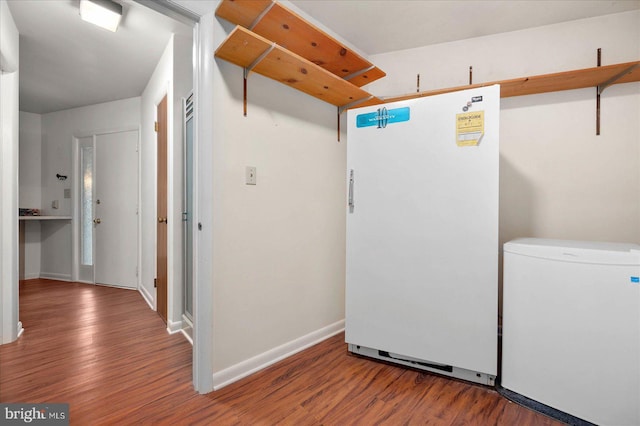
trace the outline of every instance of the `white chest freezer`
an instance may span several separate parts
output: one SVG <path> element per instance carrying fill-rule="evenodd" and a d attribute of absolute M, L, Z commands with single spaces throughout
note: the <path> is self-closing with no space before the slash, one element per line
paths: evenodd
<path fill-rule="evenodd" d="M 600 243 L 536 239 L 519 239 L 504 244 L 504 271 L 502 387 L 526 397 L 581 419 L 601 425 L 640 425 L 640 246 L 635 244 Z"/>

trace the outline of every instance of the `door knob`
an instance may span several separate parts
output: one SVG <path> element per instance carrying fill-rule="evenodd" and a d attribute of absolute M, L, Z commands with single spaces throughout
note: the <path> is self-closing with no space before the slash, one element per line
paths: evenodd
<path fill-rule="evenodd" d="M 101 219 L 99 218 L 97 218 L 93 220 L 94 224 L 99 224 L 101 223 Z"/>
<path fill-rule="evenodd" d="M 166 218 L 160 217 L 158 217 L 158 223 L 167 223 L 167 218 L 165 217 Z"/>

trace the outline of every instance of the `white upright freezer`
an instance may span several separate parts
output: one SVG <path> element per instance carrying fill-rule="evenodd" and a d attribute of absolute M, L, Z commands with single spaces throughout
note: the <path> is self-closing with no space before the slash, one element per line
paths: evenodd
<path fill-rule="evenodd" d="M 605 243 L 536 239 L 520 239 L 504 244 L 503 345 L 501 386 L 508 390 L 577 418 L 601 425 L 630 426 L 640 425 L 640 246 L 635 244 Z"/>
<path fill-rule="evenodd" d="M 493 384 L 497 372 L 498 200 L 500 87 L 491 86 L 376 106 L 353 109 L 348 112 L 347 169 L 348 188 L 346 294 L 346 339 L 350 352 L 485 384 Z"/>

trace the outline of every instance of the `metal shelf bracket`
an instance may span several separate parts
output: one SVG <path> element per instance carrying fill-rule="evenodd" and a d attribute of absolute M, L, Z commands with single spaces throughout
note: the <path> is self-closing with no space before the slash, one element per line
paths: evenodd
<path fill-rule="evenodd" d="M 600 86 L 597 86 L 596 89 L 596 135 L 600 135 L 600 113 L 601 97 L 601 93 Z M 600 67 L 601 65 L 601 48 L 597 48 L 597 66 Z"/>
<path fill-rule="evenodd" d="M 605 89 L 612 85 L 621 78 L 630 72 L 634 70 L 640 66 L 640 63 L 635 63 L 607 80 L 599 84 L 596 88 L 596 135 L 600 135 L 600 121 L 601 99 L 601 95 Z M 597 48 L 597 66 L 600 67 L 601 65 L 601 48 Z"/>
<path fill-rule="evenodd" d="M 264 17 L 273 7 L 275 4 L 275 2 L 271 2 L 256 18 L 253 22 L 248 28 L 248 29 L 252 31 L 255 27 Z"/>
<path fill-rule="evenodd" d="M 355 77 L 367 72 L 377 67 L 373 66 L 375 65 L 372 65 L 368 67 L 352 73 L 344 77 L 343 78 L 343 79 L 348 81 Z"/>
<path fill-rule="evenodd" d="M 357 100 L 354 101 L 342 106 L 337 107 L 337 141 L 340 142 L 340 135 L 341 131 L 340 124 L 340 118 L 342 113 L 346 110 L 350 108 L 363 102 L 365 102 L 375 97 L 371 94 L 370 96 Z"/>
<path fill-rule="evenodd" d="M 632 71 L 640 66 L 640 64 L 637 63 L 630 66 L 608 80 L 598 85 L 598 92 L 599 94 L 603 93 L 605 89 L 614 84 L 614 83 L 625 75 Z"/>
<path fill-rule="evenodd" d="M 247 116 L 247 81 L 249 73 L 270 53 L 271 53 L 276 46 L 276 43 L 272 43 L 269 48 L 268 48 L 249 65 L 243 69 L 243 104 L 244 116 Z"/>

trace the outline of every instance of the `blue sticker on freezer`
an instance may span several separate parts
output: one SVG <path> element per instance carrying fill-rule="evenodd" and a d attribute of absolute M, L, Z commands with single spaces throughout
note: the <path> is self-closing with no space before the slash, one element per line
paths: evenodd
<path fill-rule="evenodd" d="M 631 283 L 640 283 L 640 277 L 635 276 L 631 276 L 630 279 Z"/>
<path fill-rule="evenodd" d="M 363 114 L 359 114 L 356 119 L 357 128 L 374 126 L 378 128 L 386 128 L 387 124 L 409 121 L 410 119 L 410 108 L 406 107 L 393 109 L 388 109 L 385 107 L 381 107 L 374 112 Z"/>

